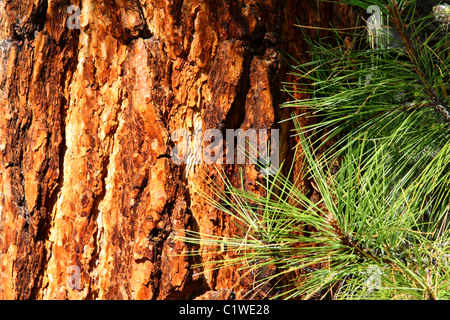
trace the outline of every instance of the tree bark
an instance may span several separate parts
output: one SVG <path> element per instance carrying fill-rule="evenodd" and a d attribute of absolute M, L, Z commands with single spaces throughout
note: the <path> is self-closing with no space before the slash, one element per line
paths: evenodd
<path fill-rule="evenodd" d="M 83 1 L 0 0 L 0 299 L 227 299 L 233 291 L 238 299 L 248 298 L 254 278 L 235 268 L 214 269 L 214 265 L 193 268 L 197 263 L 231 258 L 211 249 L 197 248 L 171 238 L 186 229 L 231 237 L 239 231 L 230 218 L 207 204 L 196 188 L 210 194 L 207 175 L 221 185 L 215 166 L 203 164 L 187 168 L 172 161 L 171 154 L 174 145 L 170 133 L 183 128 L 192 132 L 195 119 L 202 119 L 202 129 L 280 129 L 280 161 L 290 161 L 295 139 L 290 139 L 291 124 L 278 125 L 279 120 L 287 118 L 291 110 L 280 109 L 279 105 L 289 98 L 281 92 L 283 81 L 292 81 L 280 52 L 287 52 L 302 61 L 307 59 L 305 42 L 296 23 L 310 26 L 341 27 L 352 25 L 356 17 L 349 7 L 313 1 L 279 0 L 203 1 L 163 0 Z M 238 169 L 242 169 L 245 187 L 259 193 L 255 181 L 262 178 L 253 165 L 223 165 L 232 182 L 238 182 Z M 199 258 L 187 255 L 193 249 L 202 249 Z M 76 11 L 66 11 L 72 5 L 81 9 L 78 24 Z M 296 174 L 301 175 L 301 158 L 296 164 Z M 253 298 L 265 297 L 264 290 Z"/>

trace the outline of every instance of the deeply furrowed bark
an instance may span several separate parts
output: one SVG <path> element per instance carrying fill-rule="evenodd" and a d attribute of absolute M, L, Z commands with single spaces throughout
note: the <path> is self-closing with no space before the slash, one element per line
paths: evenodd
<path fill-rule="evenodd" d="M 175 165 L 170 156 L 173 145 L 170 134 L 181 127 L 191 131 L 194 117 L 202 118 L 203 129 L 280 129 L 280 160 L 288 160 L 295 142 L 290 136 L 290 124 L 278 125 L 293 110 L 280 110 L 279 105 L 288 98 L 281 91 L 281 82 L 290 80 L 280 52 L 285 51 L 301 60 L 307 59 L 305 42 L 296 23 L 313 26 L 338 27 L 352 25 L 355 19 L 349 7 L 335 4 L 290 0 L 193 1 L 171 0 L 80 1 L 0 0 L 0 299 L 162 299 L 227 298 L 232 290 L 240 300 L 252 287 L 253 277 L 233 268 L 199 270 L 190 267 L 194 264 L 225 257 L 205 249 L 199 259 L 185 255 L 194 248 L 184 243 L 173 241 L 170 236 L 185 228 L 218 235 L 231 236 L 239 231 L 228 216 L 207 205 L 193 186 L 208 190 L 205 178 L 208 174 L 220 184 L 214 166 L 204 164 L 195 166 L 186 174 L 186 165 Z M 225 165 L 225 169 L 232 180 L 236 180 L 239 166 L 243 169 L 246 188 L 257 191 L 255 181 L 261 178 L 254 166 Z M 79 27 L 68 28 L 77 24 L 73 13 L 66 10 L 71 5 L 81 8 Z M 296 165 L 296 174 L 301 175 L 301 158 Z M 72 282 L 74 275 L 79 277 L 79 283 Z"/>

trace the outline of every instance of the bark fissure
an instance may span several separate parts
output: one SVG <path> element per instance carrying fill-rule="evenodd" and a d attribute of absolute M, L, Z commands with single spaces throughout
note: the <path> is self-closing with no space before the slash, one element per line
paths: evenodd
<path fill-rule="evenodd" d="M 186 178 L 183 165 L 176 166 L 169 151 L 175 146 L 169 135 L 176 129 L 186 129 L 193 135 L 195 118 L 202 120 L 202 130 L 219 129 L 226 139 L 226 129 L 273 128 L 284 115 L 277 107 L 286 96 L 279 93 L 285 67 L 276 52 L 286 51 L 295 56 L 304 54 L 304 43 L 294 25 L 298 16 L 306 24 L 321 17 L 323 25 L 334 17 L 345 18 L 336 5 L 320 6 L 320 16 L 314 1 L 276 0 L 221 1 L 108 1 L 104 4 L 94 1 L 57 2 L 25 0 L 21 2 L 0 2 L 0 46 L 3 65 L 0 71 L 0 107 L 6 115 L 0 121 L 1 197 L 0 265 L 5 275 L 0 280 L 0 297 L 76 299 L 103 299 L 108 298 L 157 299 L 231 297 L 231 287 L 239 300 L 251 289 L 251 282 L 235 267 L 212 270 L 213 263 L 193 270 L 192 265 L 232 256 L 173 240 L 170 236 L 189 228 L 208 234 L 231 236 L 239 231 L 230 217 L 210 206 L 196 188 L 210 192 L 206 177 L 211 176 L 223 188 L 213 165 L 197 164 Z M 233 184 L 237 183 L 238 171 L 242 168 L 246 187 L 258 192 L 255 182 L 260 176 L 253 166 L 227 165 L 225 169 Z M 66 22 L 76 22 L 67 9 L 71 4 L 80 6 L 80 25 L 71 30 Z M 80 289 L 70 285 L 69 266 L 79 270 Z M 295 142 L 280 141 L 286 152 Z M 187 254 L 198 249 L 199 255 L 194 257 Z"/>
<path fill-rule="evenodd" d="M 101 213 L 100 207 L 101 203 L 104 198 L 106 191 L 106 181 L 107 169 L 110 161 L 108 156 L 102 163 L 102 189 L 99 195 L 97 195 L 94 199 L 93 207 L 91 211 L 91 222 L 94 226 L 93 225 L 94 232 L 92 236 L 93 240 L 93 250 L 90 259 L 88 263 L 88 273 L 90 276 L 89 287 L 88 291 L 86 295 L 86 299 L 91 300 L 95 300 L 98 295 L 98 288 L 93 287 L 93 277 L 94 271 L 97 265 L 100 252 L 100 241 L 99 226 L 97 222 Z"/>
<path fill-rule="evenodd" d="M 78 36 L 72 38 L 71 46 L 68 50 L 72 52 L 72 56 L 64 60 L 63 70 L 60 75 L 59 87 L 63 90 L 59 101 L 59 120 L 60 126 L 59 130 L 60 136 L 60 140 L 58 150 L 55 155 L 58 157 L 57 178 L 55 182 L 55 187 L 44 201 L 43 206 L 44 211 L 43 216 L 39 222 L 36 242 L 41 242 L 43 246 L 43 255 L 40 267 L 39 277 L 39 281 L 36 281 L 31 294 L 31 299 L 37 299 L 41 297 L 48 284 L 43 287 L 44 279 L 47 275 L 47 269 L 50 257 L 52 253 L 52 243 L 50 242 L 51 226 L 55 210 L 57 210 L 57 206 L 60 194 L 64 185 L 64 176 L 65 170 L 64 163 L 68 150 L 66 142 L 67 103 L 71 100 L 70 88 L 73 79 L 73 75 L 78 64 Z M 59 49 L 64 47 L 58 46 L 53 41 L 52 45 Z M 48 161 L 45 173 L 51 168 Z M 51 137 L 51 131 L 50 133 L 49 141 Z"/>

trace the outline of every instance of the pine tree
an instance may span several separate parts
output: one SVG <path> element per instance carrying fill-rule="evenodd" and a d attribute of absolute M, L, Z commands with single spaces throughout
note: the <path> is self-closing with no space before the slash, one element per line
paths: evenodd
<path fill-rule="evenodd" d="M 306 190 L 300 190 L 297 183 L 279 171 L 265 180 L 265 197 L 231 185 L 223 172 L 222 177 L 227 184 L 226 193 L 213 188 L 213 198 L 205 194 L 212 205 L 233 216 L 243 229 L 245 237 L 232 239 L 203 234 L 202 245 L 214 245 L 234 253 L 234 259 L 223 260 L 223 264 L 238 264 L 255 275 L 255 291 L 270 283 L 277 297 L 287 298 L 378 299 L 450 299 L 450 234 L 448 218 L 450 211 L 450 84 L 450 67 L 448 21 L 449 14 L 445 5 L 434 8 L 430 15 L 422 16 L 415 1 L 370 1 L 346 0 L 349 4 L 359 6 L 371 15 L 366 28 L 355 27 L 350 39 L 340 30 L 334 30 L 333 39 L 308 38 L 311 56 L 309 63 L 291 65 L 299 83 L 285 83 L 287 93 L 299 92 L 307 97 L 286 102 L 283 107 L 306 108 L 308 117 L 315 117 L 315 124 L 301 127 L 298 114 L 292 116 L 300 142 L 295 154 L 306 156 L 308 175 L 320 195 L 321 201 L 312 201 Z M 183 240 L 198 243 L 198 235 L 191 231 Z M 275 273 L 263 273 L 267 267 L 277 268 Z M 331 141 L 334 146 L 323 151 Z"/>

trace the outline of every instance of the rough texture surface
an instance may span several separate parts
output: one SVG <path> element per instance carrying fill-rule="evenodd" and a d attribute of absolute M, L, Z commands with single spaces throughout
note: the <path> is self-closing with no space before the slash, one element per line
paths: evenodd
<path fill-rule="evenodd" d="M 170 156 L 173 145 L 169 137 L 174 130 L 184 128 L 192 132 L 194 119 L 202 119 L 203 129 L 273 128 L 293 110 L 280 110 L 278 105 L 288 98 L 281 93 L 281 81 L 291 80 L 285 74 L 287 69 L 279 52 L 283 50 L 303 60 L 307 57 L 300 30 L 294 24 L 329 26 L 329 21 L 338 27 L 351 24 L 354 17 L 348 7 L 311 1 L 280 0 L 201 1 L 197 0 L 140 0 L 102 1 L 84 0 L 0 0 L 0 299 L 194 299 L 243 299 L 252 286 L 253 278 L 232 268 L 213 270 L 213 264 L 205 270 L 191 268 L 195 263 L 228 257 L 205 249 L 199 259 L 187 255 L 194 247 L 170 238 L 181 229 L 191 229 L 213 234 L 231 236 L 239 231 L 228 217 L 207 205 L 194 188 L 209 190 L 204 178 L 209 175 L 220 184 L 214 167 L 202 164 L 187 170 L 185 165 L 175 165 Z M 288 160 L 295 141 L 290 138 L 290 125 L 281 126 L 280 158 Z M 243 166 L 246 187 L 257 191 L 255 181 L 261 178 L 253 166 Z M 66 11 L 71 4 L 81 8 L 79 28 L 67 28 L 74 16 Z M 227 164 L 225 168 L 232 181 L 237 181 L 237 166 Z M 299 162 L 296 174 L 301 174 Z"/>

